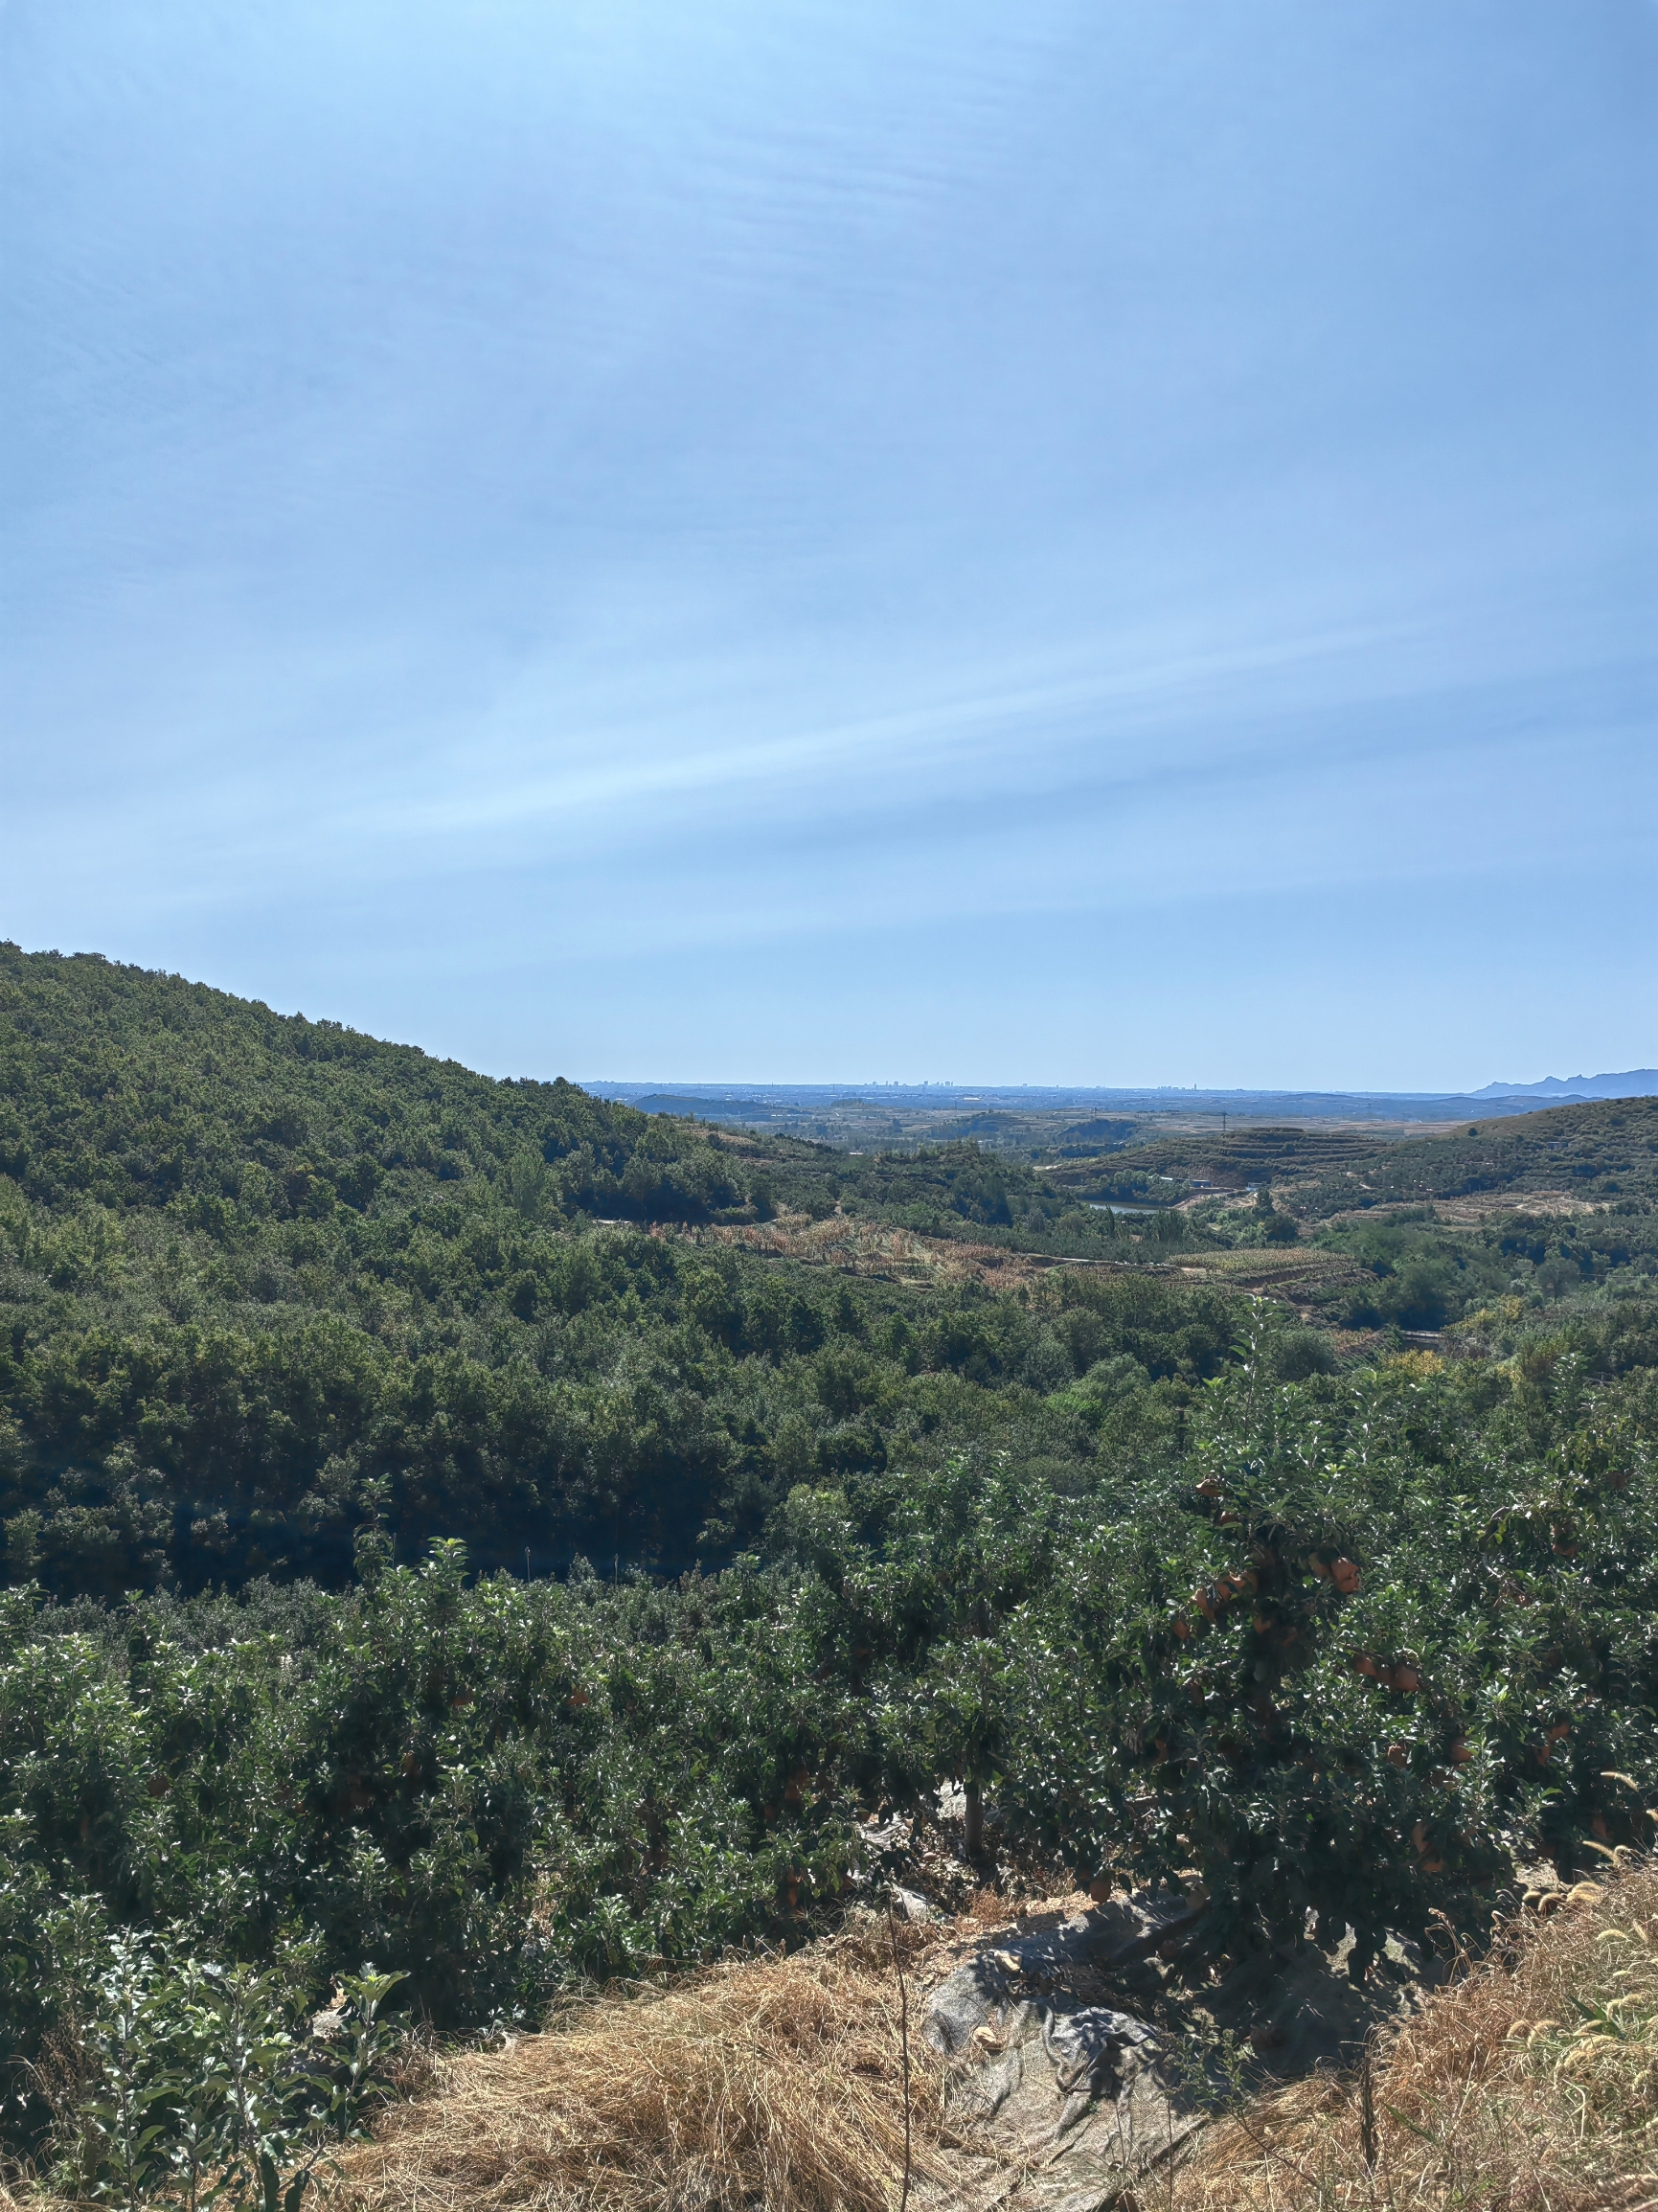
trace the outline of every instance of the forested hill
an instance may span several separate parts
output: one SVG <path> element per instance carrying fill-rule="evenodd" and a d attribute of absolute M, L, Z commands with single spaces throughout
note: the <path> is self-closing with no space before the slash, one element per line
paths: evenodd
<path fill-rule="evenodd" d="M 1517 1118 L 1472 1124 L 1457 1134 L 1414 1140 L 1393 1147 L 1368 1174 L 1378 1194 L 1405 1199 L 1492 1193 L 1561 1192 L 1603 1201 L 1658 1195 L 1658 1099 L 1624 1099 L 1571 1104 Z"/>
<path fill-rule="evenodd" d="M 1025 1170 L 956 1146 L 922 1158 L 853 1160 L 787 1139 L 743 1140 L 596 1100 L 565 1083 L 493 1082 L 417 1052 L 102 959 L 23 953 L 0 946 L 0 1511 L 11 1580 L 35 1575 L 64 1595 L 299 1573 L 343 1582 L 365 1528 L 410 1557 L 434 1537 L 464 1537 L 480 1565 L 561 1566 L 577 1553 L 676 1568 L 756 1540 L 794 1482 L 882 1469 L 969 1442 L 1081 1463 L 1106 1404 L 1051 1405 L 1102 1359 L 1124 1360 L 1108 1396 L 1143 1388 L 1160 1407 L 1224 1362 L 1234 1324 L 1223 1297 L 1152 1282 L 1057 1283 L 1034 1300 L 864 1283 L 747 1253 L 699 1250 L 670 1225 L 856 1208 L 909 1226 L 1052 1247 L 1062 1231 L 1084 1249 L 1110 1230 Z"/>
<path fill-rule="evenodd" d="M 1520 1117 L 1470 1124 L 1453 1133 L 1371 1147 L 1367 1156 L 1308 1165 L 1293 1201 L 1303 1219 L 1318 1219 L 1359 1206 L 1475 1197 L 1512 1197 L 1518 1206 L 1545 1195 L 1563 1196 L 1603 1206 L 1641 1205 L 1658 1197 L 1658 1100 L 1631 1099 L 1569 1104 Z"/>
<path fill-rule="evenodd" d="M 0 1170 L 51 1207 L 83 1195 L 115 1209 L 192 1201 L 196 1220 L 211 1229 L 226 1203 L 274 1218 L 325 1218 L 338 1202 L 363 1212 L 389 1176 L 406 1202 L 447 1182 L 497 1181 L 521 1206 L 649 1220 L 703 1220 L 751 1208 L 748 1179 L 693 1127 L 598 1100 L 565 1083 L 495 1082 L 410 1047 L 384 1043 L 332 1023 L 284 1015 L 204 986 L 88 956 L 29 955 L 0 945 Z"/>
<path fill-rule="evenodd" d="M 167 1207 L 212 1232 L 227 1205 L 245 1218 L 329 1220 L 340 1206 L 359 1216 L 464 1195 L 468 1205 L 502 1203 L 530 1219 L 671 1223 L 757 1220 L 786 1205 L 821 1217 L 844 1203 L 932 1235 L 990 1236 L 1035 1249 L 1110 1252 L 1110 1230 L 1027 1165 L 982 1154 L 973 1143 L 945 1144 L 916 1153 L 852 1155 L 785 1136 L 733 1136 L 697 1123 L 599 1099 L 565 1082 L 492 1081 L 450 1061 L 165 975 L 85 955 L 28 954 L 0 943 L 0 1172 L 54 1210 L 85 1198 L 110 1209 Z"/>
<path fill-rule="evenodd" d="M 1160 1179 L 1184 1191 L 1197 1178 L 1231 1190 L 1261 1183 L 1296 1188 L 1295 1210 L 1306 1220 L 1358 1206 L 1491 1194 L 1564 1193 L 1603 1202 L 1658 1196 L 1658 1098 L 1573 1103 L 1524 1116 L 1471 1123 L 1442 1135 L 1389 1140 L 1352 1131 L 1251 1125 L 1226 1132 L 1164 1139 L 1046 1170 L 1052 1186 L 1098 1197 L 1136 1197 Z"/>
<path fill-rule="evenodd" d="M 1052 1186 L 1094 1197 L 1130 1202 L 1157 1194 L 1186 1196 L 1196 1181 L 1233 1190 L 1343 1173 L 1366 1174 L 1398 1149 L 1397 1142 L 1342 1130 L 1248 1123 L 1232 1130 L 1161 1138 L 1087 1158 L 1071 1158 L 1043 1170 Z"/>

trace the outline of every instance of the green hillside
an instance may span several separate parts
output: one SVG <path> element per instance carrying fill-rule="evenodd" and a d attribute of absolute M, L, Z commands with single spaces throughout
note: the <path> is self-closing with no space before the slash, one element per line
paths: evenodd
<path fill-rule="evenodd" d="M 1658 1197 L 1658 1099 L 1629 1099 L 1568 1105 L 1519 1117 L 1471 1125 L 1458 1134 L 1411 1140 L 1383 1149 L 1347 1174 L 1324 1176 L 1308 1204 L 1320 1214 L 1369 1201 L 1443 1198 L 1488 1194 L 1511 1194 L 1518 1199 L 1546 1191 L 1599 1202 Z"/>
<path fill-rule="evenodd" d="M 384 1191 L 404 1210 L 453 1186 L 495 1185 L 527 1214 L 599 1214 L 647 1221 L 739 1218 L 752 1202 L 747 1181 L 697 1129 L 596 1100 L 565 1083 L 496 1083 L 411 1048 L 386 1044 L 330 1023 L 285 1016 L 206 987 L 86 956 L 28 955 L 0 945 L 0 1169 L 33 1199 L 56 1209 L 83 1198 L 119 1211 L 187 1203 L 187 1217 L 211 1231 L 227 1206 L 254 1218 L 329 1220 L 337 1204 L 367 1217 Z"/>
<path fill-rule="evenodd" d="M 1480 1943 L 1515 1865 L 1550 1854 L 1564 1872 L 1644 1836 L 1658 1783 L 1658 1344 L 1645 1106 L 1558 1108 L 1494 1132 L 1369 1154 L 1266 1131 L 1282 1205 L 1222 1203 L 1116 1222 L 1024 1164 L 964 1143 L 869 1157 L 603 1105 L 564 1083 L 494 1083 L 422 1055 L 136 969 L 2 949 L 0 968 L 0 2139 L 74 2201 L 186 2203 L 193 2172 L 254 2171 L 226 2068 L 258 2072 L 260 2201 L 301 2203 L 307 2161 L 364 2111 L 364 2083 L 309 2022 L 373 1959 L 418 2016 L 459 2031 L 534 2021 L 576 1989 L 832 1929 L 874 1882 L 870 1815 L 901 1808 L 917 1824 L 903 1873 L 960 1902 L 1042 1854 L 1050 1880 L 1199 1882 L 1171 1971 L 1205 1988 L 1217 1966 L 1353 1932 L 1348 1972 L 1362 1980 L 1393 1934 Z M 1408 1196 L 1417 1159 L 1441 1179 L 1576 1175 L 1599 1210 L 1444 1223 L 1425 1204 L 1374 1206 L 1382 1167 Z M 781 1255 L 878 1248 L 923 1255 L 905 1281 Z M 1293 1211 L 1347 1176 L 1374 1200 L 1316 1225 Z M 1399 1332 L 1442 1328 L 1442 1358 Z"/>
<path fill-rule="evenodd" d="M 1051 1185 L 1097 1199 L 1185 1197 L 1195 1180 L 1223 1189 L 1242 1190 L 1251 1185 L 1346 1173 L 1356 1175 L 1367 1174 L 1397 1148 L 1393 1143 L 1342 1130 L 1251 1125 L 1229 1131 L 1158 1139 L 1093 1159 L 1069 1161 L 1047 1172 Z"/>
<path fill-rule="evenodd" d="M 1042 1402 L 1107 1348 L 1077 1285 L 1056 1285 L 1040 1309 L 975 1290 L 922 1294 L 685 1243 L 676 1225 L 757 1221 L 782 1206 L 822 1216 L 841 1206 L 933 1234 L 1120 1253 L 1105 1221 L 971 1147 L 862 1161 L 790 1140 L 725 1140 L 702 1126 L 600 1102 L 564 1083 L 494 1082 L 418 1052 L 97 958 L 25 954 L 0 946 L 0 1500 L 11 1568 L 69 1592 L 228 1582 L 269 1571 L 349 1579 L 354 1532 L 378 1517 L 406 1550 L 436 1537 L 465 1538 L 482 1564 L 561 1566 L 576 1553 L 678 1567 L 757 1539 L 789 1485 L 805 1476 L 884 1465 L 893 1451 L 994 1433 L 1018 1450 L 1075 1451 L 1082 1433 Z M 1144 1283 L 1127 1334 L 1147 1377 L 1196 1381 L 1223 1359 L 1232 1328 L 1223 1301 Z"/>
<path fill-rule="evenodd" d="M 1094 1200 L 1173 1199 L 1200 1181 L 1236 1191 L 1266 1182 L 1287 1194 L 1299 1218 L 1309 1220 L 1359 1206 L 1480 1196 L 1563 1195 L 1603 1204 L 1619 1199 L 1658 1197 L 1658 1100 L 1633 1099 L 1579 1103 L 1468 1126 L 1442 1135 L 1385 1140 L 1346 1130 L 1250 1125 L 1228 1132 L 1160 1139 L 1093 1158 L 1068 1159 L 1045 1171 L 1050 1187 Z"/>

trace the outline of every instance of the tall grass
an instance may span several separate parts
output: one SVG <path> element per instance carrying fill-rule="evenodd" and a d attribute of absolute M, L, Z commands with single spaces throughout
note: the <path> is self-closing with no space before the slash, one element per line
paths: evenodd
<path fill-rule="evenodd" d="M 906 2145 L 897 1991 L 886 1928 L 872 1919 L 837 1939 L 783 1958 L 732 1963 L 663 1995 L 602 1998 L 545 2034 L 522 2039 L 507 2051 L 440 2058 L 430 2092 L 389 2114 L 375 2141 L 346 2154 L 339 2204 L 351 2212 L 682 2212 L 749 2204 L 772 2212 L 888 2212 L 901 2195 Z M 943 2178 L 940 2152 L 953 2137 L 944 2116 L 942 2064 L 913 2037 L 912 2113 L 916 2177 Z M 900 1927 L 897 1940 L 914 1954 L 928 1941 L 925 1929 Z"/>
<path fill-rule="evenodd" d="M 1606 1881 L 1543 1896 L 1507 1930 L 1487 1961 L 1440 1994 L 1373 2055 L 1367 2097 L 1365 2068 L 1348 2077 L 1315 2076 L 1273 2093 L 1208 2132 L 1192 2162 L 1140 2201 L 1141 2212 L 1643 2212 L 1658 2203 L 1658 1865 L 1624 1854 Z"/>

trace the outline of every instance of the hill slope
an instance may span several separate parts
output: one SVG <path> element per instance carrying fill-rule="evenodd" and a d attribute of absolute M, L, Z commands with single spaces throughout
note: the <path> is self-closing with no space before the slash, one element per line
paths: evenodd
<path fill-rule="evenodd" d="M 1040 1408 L 1106 1350 L 1128 1349 L 1143 1379 L 1196 1380 L 1224 1361 L 1232 1331 L 1224 1299 L 1149 1283 L 1107 1293 L 1122 1311 L 1107 1330 L 1080 1288 L 1056 1287 L 1040 1310 L 975 1291 L 923 1292 L 686 1244 L 676 1224 L 754 1221 L 785 1205 L 827 1216 L 840 1203 L 929 1231 L 1051 1244 L 1071 1205 L 1021 1167 L 984 1159 L 971 1146 L 897 1159 L 851 1159 L 791 1140 L 725 1139 L 703 1127 L 599 1101 L 564 1083 L 494 1082 L 428 1056 L 128 967 L 0 948 L 0 1511 L 11 1576 L 36 1571 L 66 1593 L 304 1571 L 334 1583 L 351 1576 L 353 1532 L 378 1517 L 404 1547 L 462 1536 L 483 1564 L 562 1566 L 576 1552 L 677 1568 L 753 1539 L 792 1483 L 975 1437 L 1062 1456 L 1093 1448 L 1075 1420 Z M 1078 1234 L 1110 1252 L 1109 1226 L 1084 1213 Z"/>
<path fill-rule="evenodd" d="M 1229 1131 L 1159 1139 L 1089 1161 L 1079 1160 L 1046 1171 L 1051 1184 L 1093 1197 L 1127 1201 L 1157 1195 L 1156 1184 L 1173 1185 L 1165 1197 L 1186 1197 L 1193 1180 L 1238 1191 L 1258 1183 L 1303 1179 L 1331 1173 L 1366 1174 L 1397 1148 L 1395 1143 L 1347 1131 L 1267 1125 L 1252 1125 Z"/>
<path fill-rule="evenodd" d="M 426 1185 L 499 1179 L 520 1202 L 641 1220 L 699 1220 L 750 1205 L 747 1180 L 701 1131 L 592 1098 L 566 1083 L 496 1083 L 410 1047 L 383 1043 L 334 1024 L 286 1016 L 207 987 L 86 956 L 29 955 L 0 945 L 0 1170 L 49 1206 L 84 1195 L 108 1207 L 161 1206 L 187 1196 L 209 1224 L 224 1200 L 284 1218 L 323 1218 L 337 1200 L 363 1212 L 389 1174 L 406 1193 Z"/>
<path fill-rule="evenodd" d="M 1566 1869 L 1639 1837 L 1658 1786 L 1658 1335 L 1647 1292 L 1545 1254 L 1500 1358 L 1414 1353 L 1348 1367 L 1277 1306 L 1133 1266 L 1036 1269 L 1001 1296 L 969 1269 L 909 1286 L 739 1248 L 766 1197 L 858 1206 L 1034 1238 L 1015 1170 L 966 1149 L 866 1162 L 610 1111 L 563 1085 L 505 1084 L 135 970 L 6 954 L 0 1017 L 10 1169 L 0 1179 L 0 2136 L 37 2144 L 42 2053 L 90 2087 L 78 2201 L 139 2198 L 98 2114 L 120 2093 L 164 2198 L 188 2160 L 182 2106 L 130 2101 L 219 2076 L 174 2039 L 187 2016 L 281 2056 L 342 1977 L 373 1958 L 440 2022 L 527 2021 L 583 1979 L 647 1974 L 758 1939 L 792 1950 L 898 1865 L 892 1814 L 956 1900 L 1038 1849 L 1084 1882 L 1201 1879 L 1188 1935 L 1192 1969 L 1351 1927 L 1348 1974 L 1361 1980 L 1392 1934 L 1485 1928 L 1516 1853 Z M 1387 1239 L 1441 1230 L 1404 1208 L 1317 1232 L 1377 1285 L 1418 1266 Z M 960 1874 L 940 1863 L 941 1789 L 961 1784 Z M 121 2027 L 130 1987 L 153 2032 L 145 2073 Z M 1300 1253 L 1266 1208 L 1233 1227 Z M 623 1562 L 678 1568 L 700 1557 L 725 1572 L 631 1577 Z"/>
<path fill-rule="evenodd" d="M 1378 1150 L 1374 1156 L 1339 1174 L 1324 1175 L 1301 1211 L 1320 1214 L 1379 1200 L 1420 1200 L 1488 1194 L 1526 1197 L 1529 1194 L 1561 1192 L 1602 1202 L 1658 1197 L 1658 1100 L 1632 1099 L 1576 1103 L 1492 1123 L 1472 1123 L 1463 1134 L 1415 1139 Z"/>
<path fill-rule="evenodd" d="M 1600 1200 L 1658 1196 L 1658 1098 L 1575 1102 L 1510 1118 L 1471 1122 L 1456 1133 L 1388 1141 L 1348 1131 L 1252 1125 L 1227 1133 L 1163 1139 L 1093 1159 L 1069 1160 L 1045 1172 L 1051 1186 L 1093 1198 L 1153 1197 L 1159 1180 L 1183 1196 L 1196 1178 L 1232 1190 L 1261 1182 L 1297 1187 L 1296 1210 L 1306 1218 L 1369 1203 L 1472 1196 L 1563 1191 Z"/>

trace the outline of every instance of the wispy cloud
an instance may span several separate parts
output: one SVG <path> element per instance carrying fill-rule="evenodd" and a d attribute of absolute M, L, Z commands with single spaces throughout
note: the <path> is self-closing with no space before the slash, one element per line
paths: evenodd
<path fill-rule="evenodd" d="M 1143 1076 L 1184 1050 L 1178 1009 L 1208 989 L 1220 909 L 1239 993 L 1265 1011 L 1228 1033 L 1303 1080 L 1388 1079 L 1304 989 L 1306 918 L 1343 901 L 1417 964 L 1399 1044 L 1418 1082 L 1483 1038 L 1494 1068 L 1651 1057 L 1639 945 L 1654 917 L 1653 445 L 1643 331 L 1654 244 L 1633 216 L 1651 159 L 1630 85 L 1652 56 L 1650 14 L 1565 18 L 1544 0 L 1463 0 L 1409 26 L 1382 0 L 1313 21 L 1287 0 L 1229 19 L 1192 0 L 1112 10 L 772 5 L 423 8 L 301 4 L 277 20 L 204 0 L 160 16 L 12 7 L 0 20 L 12 345 L 0 367 L 9 490 L 0 928 L 176 965 L 383 1028 L 410 1019 L 497 1064 L 603 1065 L 618 1033 L 646 1074 L 689 1033 L 705 1074 L 800 1049 L 789 972 L 858 1062 L 971 1027 L 999 1074 L 1089 1073 L 1064 1010 L 1098 998 L 1100 934 L 1159 986 L 1113 986 Z M 1540 912 L 1594 985 L 1545 1000 L 1508 992 L 1516 914 Z M 560 977 L 556 1025 L 525 994 L 527 974 Z"/>

